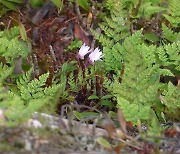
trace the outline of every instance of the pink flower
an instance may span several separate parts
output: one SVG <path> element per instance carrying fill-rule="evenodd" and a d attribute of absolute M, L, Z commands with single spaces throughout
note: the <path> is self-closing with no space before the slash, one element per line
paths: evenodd
<path fill-rule="evenodd" d="M 84 56 L 91 51 L 89 50 L 90 48 L 90 47 L 85 45 L 85 42 L 80 49 L 78 53 L 78 58 L 83 59 L 84 59 Z"/>
<path fill-rule="evenodd" d="M 89 59 L 92 64 L 96 61 L 101 60 L 102 56 L 103 57 L 102 53 L 99 48 L 97 48 L 92 52 L 91 53 L 89 56 Z"/>

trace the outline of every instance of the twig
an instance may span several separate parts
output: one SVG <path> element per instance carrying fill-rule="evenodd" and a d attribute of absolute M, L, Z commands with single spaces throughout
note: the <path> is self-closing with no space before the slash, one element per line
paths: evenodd
<path fill-rule="evenodd" d="M 138 15 L 137 14 L 142 2 L 142 0 L 139 0 L 139 1 L 135 9 L 134 15 Z"/>

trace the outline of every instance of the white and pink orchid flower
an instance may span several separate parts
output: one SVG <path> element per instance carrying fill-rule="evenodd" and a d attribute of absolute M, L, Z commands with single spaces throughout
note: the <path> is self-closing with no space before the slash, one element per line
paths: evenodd
<path fill-rule="evenodd" d="M 89 50 L 90 48 L 90 47 L 85 45 L 85 42 L 81 47 L 78 53 L 78 58 L 83 59 L 84 59 L 84 56 L 91 51 Z"/>

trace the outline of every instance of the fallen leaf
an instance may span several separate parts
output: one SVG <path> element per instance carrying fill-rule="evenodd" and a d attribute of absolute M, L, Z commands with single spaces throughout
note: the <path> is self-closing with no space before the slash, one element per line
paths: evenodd
<path fill-rule="evenodd" d="M 113 138 L 114 137 L 116 132 L 116 128 L 114 124 L 110 118 L 109 117 L 107 118 L 104 120 L 103 119 L 102 126 L 105 130 L 106 129 L 110 137 Z"/>
<path fill-rule="evenodd" d="M 126 122 L 122 111 L 119 107 L 118 112 L 118 117 L 119 123 L 122 129 L 125 134 L 127 133 L 126 124 Z"/>
<path fill-rule="evenodd" d="M 85 31 L 81 28 L 83 27 L 81 27 L 77 24 L 75 24 L 74 33 L 75 37 L 78 39 L 84 41 L 82 42 L 89 46 L 90 44 L 89 40 L 86 34 L 85 35 Z"/>
<path fill-rule="evenodd" d="M 110 151 L 112 151 L 112 148 L 110 144 L 107 140 L 102 137 L 99 137 L 97 140 L 98 143 L 105 148 Z"/>
<path fill-rule="evenodd" d="M 115 153 L 117 154 L 121 154 L 121 151 L 124 146 L 123 144 L 120 144 L 113 148 L 113 151 L 117 152 Z"/>

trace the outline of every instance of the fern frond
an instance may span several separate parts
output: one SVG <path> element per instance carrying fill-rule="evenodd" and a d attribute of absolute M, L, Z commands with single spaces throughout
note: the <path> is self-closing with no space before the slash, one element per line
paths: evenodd
<path fill-rule="evenodd" d="M 25 73 L 16 81 L 17 85 L 19 88 L 19 90 L 21 86 L 27 87 L 27 86 L 31 79 L 31 75 L 33 70 L 32 68 L 27 72 Z"/>
<path fill-rule="evenodd" d="M 104 47 L 109 46 L 110 47 L 114 45 L 114 41 L 109 38 L 105 35 L 100 34 L 92 30 L 93 35 L 96 37 L 96 38 Z M 101 26 L 104 30 L 106 28 L 103 28 L 103 25 Z"/>
<path fill-rule="evenodd" d="M 28 51 L 29 51 L 25 43 L 20 41 L 17 39 L 16 38 L 9 40 L 6 38 L 0 38 L 0 55 L 5 57 L 7 59 L 11 58 L 15 58 L 19 56 L 25 57 L 29 54 Z"/>
<path fill-rule="evenodd" d="M 180 100 L 179 102 L 180 94 L 180 88 L 175 86 L 170 82 L 168 84 L 167 90 L 164 90 L 163 95 L 164 95 L 164 99 L 163 102 L 166 107 L 165 114 L 166 112 L 167 116 L 174 117 L 172 118 L 177 117 L 178 120 L 180 116 L 179 112 L 180 108 Z"/>
<path fill-rule="evenodd" d="M 2 65 L 4 64 L 0 63 L 0 83 L 1 83 L 10 75 L 11 75 L 14 69 L 14 67 L 9 67 L 6 65 Z"/>
<path fill-rule="evenodd" d="M 30 104 L 25 104 L 23 100 L 17 95 L 14 95 L 12 99 L 10 101 L 9 99 L 8 105 L 6 104 L 7 107 L 4 113 L 7 119 L 7 120 L 6 124 L 10 126 L 14 126 L 19 124 L 28 119 L 29 119 L 34 112 L 39 110 L 43 107 L 48 103 L 49 103 L 50 99 L 46 98 L 36 99 L 31 100 L 29 103 Z"/>
<path fill-rule="evenodd" d="M 68 79 L 68 83 L 70 87 L 69 87 L 72 92 L 77 92 L 81 89 L 79 89 L 73 74 L 73 73 L 72 71 Z"/>
<path fill-rule="evenodd" d="M 83 74 L 82 70 L 79 70 L 78 75 L 78 83 L 81 85 L 83 85 L 84 79 L 83 80 L 83 76 L 82 72 Z"/>
<path fill-rule="evenodd" d="M 134 123 L 138 122 L 136 121 L 140 119 L 143 120 L 147 120 L 149 116 L 150 108 L 150 106 L 145 106 L 141 104 L 135 104 L 130 102 L 122 97 L 117 97 L 117 103 L 118 101 L 117 107 L 121 108 L 123 111 L 123 115 L 125 116 L 126 120 L 126 121 L 130 121 Z"/>
<path fill-rule="evenodd" d="M 139 17 L 141 14 L 145 14 L 144 15 L 147 19 L 151 19 L 152 15 L 154 15 L 155 14 L 163 11 L 167 9 L 164 8 L 156 5 L 152 5 L 155 3 L 152 3 L 151 1 L 149 2 L 144 2 L 140 7 L 138 15 L 139 13 Z"/>
<path fill-rule="evenodd" d="M 180 0 L 170 0 L 168 4 L 168 9 L 167 14 L 163 14 L 164 17 L 170 22 L 173 27 L 179 27 L 180 23 L 180 10 L 179 3 L 180 5 Z"/>
<path fill-rule="evenodd" d="M 22 56 L 24 58 L 28 56 L 29 52 L 29 50 L 25 42 L 24 42 L 20 40 L 19 41 L 17 36 L 20 34 L 20 31 L 18 27 L 14 27 L 12 28 L 8 31 L 9 30 L 4 30 L 0 35 L 0 56 L 5 58 L 7 63 L 14 63 L 14 59 L 20 57 L 18 56 Z"/>
<path fill-rule="evenodd" d="M 6 108 L 6 104 L 9 102 L 6 92 L 5 88 L 3 87 L 1 83 L 0 84 L 0 108 L 2 109 Z"/>
<path fill-rule="evenodd" d="M 59 90 L 61 86 L 60 84 L 53 84 L 53 85 L 49 87 L 45 87 L 44 92 L 45 97 L 48 96 L 52 96 L 53 97 Z"/>
<path fill-rule="evenodd" d="M 42 98 L 44 95 L 43 90 L 44 90 L 43 86 L 45 86 L 46 81 L 49 75 L 49 73 L 41 75 L 39 78 L 39 80 L 37 79 L 35 79 L 30 82 L 30 75 L 32 74 L 28 73 L 28 77 L 27 74 L 22 77 L 21 80 L 22 82 L 23 78 L 24 80 L 25 81 L 20 83 L 18 80 L 17 83 L 18 88 L 20 91 L 21 98 L 25 101 L 30 101 L 32 99 Z M 28 82 L 29 82 L 28 84 L 24 84 Z"/>
<path fill-rule="evenodd" d="M 180 0 L 169 0 L 168 3 L 168 13 L 172 15 L 173 16 L 180 16 L 180 11 L 178 5 L 179 7 L 180 1 Z"/>
<path fill-rule="evenodd" d="M 153 136 L 157 136 L 158 137 L 159 136 L 160 137 L 163 130 L 162 127 L 161 127 L 159 122 L 154 112 L 153 111 L 149 114 L 151 115 L 149 119 L 149 124 L 150 124 L 147 131 L 147 135 L 152 137 Z M 147 140 L 154 142 L 158 142 L 158 139 L 150 138 Z"/>
<path fill-rule="evenodd" d="M 19 91 L 19 95 L 22 97 L 20 98 L 26 102 L 28 102 L 33 99 L 38 99 L 47 97 L 52 96 L 60 89 L 60 85 L 52 85 L 52 87 L 46 87 L 46 82 L 49 76 L 49 73 L 44 74 L 39 77 L 39 79 L 33 79 L 31 82 L 31 76 L 32 70 L 31 68 L 28 72 L 23 75 L 16 81 L 17 83 L 17 87 Z"/>
<path fill-rule="evenodd" d="M 169 44 L 162 46 L 158 47 L 157 50 L 158 57 L 160 60 L 163 66 L 167 66 L 171 69 L 175 70 L 179 72 L 180 70 L 179 66 L 180 64 L 180 53 L 179 55 L 180 47 L 180 41 L 176 42 L 175 42 L 171 44 Z"/>
<path fill-rule="evenodd" d="M 6 30 L 2 31 L 1 35 L 0 33 L 0 38 L 6 37 L 9 41 L 10 40 L 14 38 L 16 38 L 20 35 L 20 31 L 19 27 L 15 26 L 13 27 L 9 30 Z"/>
<path fill-rule="evenodd" d="M 130 25 L 128 19 L 127 21 L 128 15 L 128 14 L 127 10 L 124 9 L 125 7 L 124 3 L 126 2 L 124 1 L 120 3 L 118 0 L 109 0 L 106 2 L 106 6 L 110 9 L 110 18 L 104 18 L 104 22 L 100 23 L 99 25 L 102 31 L 102 34 L 100 34 L 96 32 L 93 31 L 93 33 L 98 41 L 102 44 L 103 48 L 104 57 L 104 63 L 106 71 L 108 71 L 108 72 L 112 70 L 116 72 L 116 73 L 121 69 L 122 65 L 122 54 L 124 50 L 120 43 L 128 36 L 130 35 Z"/>
<path fill-rule="evenodd" d="M 163 23 L 162 25 L 163 35 L 164 38 L 171 42 L 180 41 L 180 32 L 178 33 L 174 32 L 170 29 Z"/>
<path fill-rule="evenodd" d="M 9 40 L 7 38 L 3 37 L 4 38 L 0 38 L 0 55 L 4 57 L 5 57 L 5 59 L 9 62 L 10 62 L 15 58 L 20 57 L 18 56 L 27 57 L 28 53 L 29 55 L 29 50 L 24 42 L 20 41 L 16 38 Z"/>
<path fill-rule="evenodd" d="M 122 82 L 120 83 L 116 82 L 113 86 L 113 91 L 115 95 L 117 98 L 118 106 L 122 109 L 125 114 L 125 118 L 131 121 L 135 124 L 139 119 L 142 120 L 147 120 L 149 116 L 149 112 L 151 107 L 155 105 L 159 101 L 157 97 L 157 93 L 160 86 L 159 81 L 160 75 L 161 75 L 158 64 L 156 64 L 156 59 L 155 55 L 156 47 L 152 46 L 149 46 L 149 47 L 142 43 L 141 37 L 141 33 L 140 31 L 135 34 L 125 39 L 124 44 L 123 43 L 125 50 L 126 53 L 124 59 L 124 73 L 122 77 Z"/>
<path fill-rule="evenodd" d="M 132 50 L 132 47 L 135 46 L 136 46 L 143 43 L 142 36 L 142 30 L 137 31 L 135 34 L 133 34 L 125 39 L 123 44 L 126 50 Z"/>

